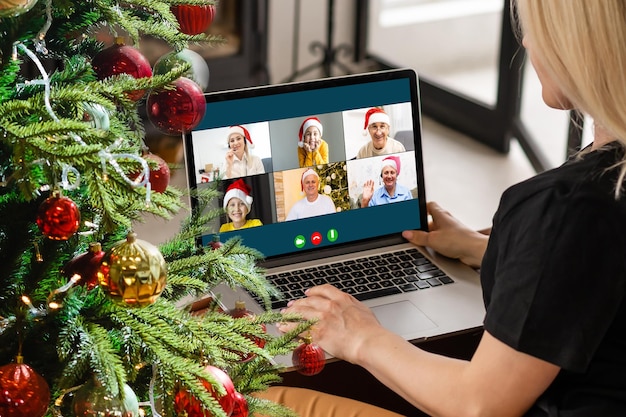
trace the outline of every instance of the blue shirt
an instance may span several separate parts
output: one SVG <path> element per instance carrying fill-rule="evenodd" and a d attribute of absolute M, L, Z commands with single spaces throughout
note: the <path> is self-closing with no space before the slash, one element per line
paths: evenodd
<path fill-rule="evenodd" d="M 408 200 L 412 199 L 412 195 L 409 189 L 401 184 L 396 183 L 395 192 L 395 196 L 390 196 L 387 191 L 385 187 L 383 186 L 375 190 L 368 204 L 369 207 L 379 205 Z"/>

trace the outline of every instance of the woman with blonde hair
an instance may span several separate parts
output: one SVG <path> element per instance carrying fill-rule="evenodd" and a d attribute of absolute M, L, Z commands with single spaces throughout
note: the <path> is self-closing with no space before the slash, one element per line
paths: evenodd
<path fill-rule="evenodd" d="M 514 186 L 504 192 L 489 237 L 469 229 L 433 202 L 428 206 L 432 221 L 430 232 L 407 231 L 402 235 L 413 244 L 430 246 L 441 253 L 480 268 L 486 311 L 483 336 L 471 361 L 452 359 L 421 350 L 383 328 L 368 308 L 330 285 L 310 288 L 303 299 L 291 301 L 286 311 L 319 320 L 312 331 L 313 339 L 331 355 L 361 366 L 421 410 L 432 416 L 626 416 L 626 197 L 623 192 L 626 151 L 626 3 L 622 0 L 513 0 L 514 17 L 518 19 L 524 46 L 541 82 L 543 101 L 550 107 L 564 110 L 577 109 L 594 119 L 594 141 L 562 165 Z"/>
<path fill-rule="evenodd" d="M 250 133 L 244 126 L 235 125 L 228 128 L 227 141 L 228 151 L 226 152 L 224 164 L 222 170 L 223 172 L 222 179 L 229 179 L 266 173 L 261 159 L 258 156 L 252 155 L 248 149 L 254 147 Z"/>

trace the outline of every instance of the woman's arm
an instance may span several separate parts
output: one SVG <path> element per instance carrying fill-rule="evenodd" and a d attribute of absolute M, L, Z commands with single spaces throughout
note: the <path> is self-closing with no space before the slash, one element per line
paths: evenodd
<path fill-rule="evenodd" d="M 557 366 L 517 351 L 485 333 L 471 361 L 453 359 L 424 351 L 414 346 L 398 335 L 383 328 L 369 309 L 351 296 L 329 285 L 307 289 L 307 297 L 290 303 L 285 312 L 299 314 L 308 319 L 318 319 L 312 330 L 313 340 L 332 355 L 363 367 L 383 383 L 413 404 L 432 416 L 521 416 L 536 400 L 555 378 L 559 371 Z M 288 325 L 280 330 L 289 330 Z"/>

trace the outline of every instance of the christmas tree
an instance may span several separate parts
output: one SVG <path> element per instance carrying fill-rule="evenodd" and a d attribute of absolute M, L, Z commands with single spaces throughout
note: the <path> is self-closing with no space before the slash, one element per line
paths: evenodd
<path fill-rule="evenodd" d="M 170 219 L 181 207 L 181 192 L 168 185 L 170 167 L 156 155 L 146 153 L 144 122 L 138 109 L 147 105 L 149 120 L 165 133 L 180 133 L 194 127 L 203 116 L 202 89 L 194 82 L 191 62 L 177 58 L 192 43 L 216 47 L 223 39 L 205 33 L 216 9 L 213 1 L 91 0 L 76 2 L 61 0 L 0 0 L 0 308 L 0 416 L 123 416 L 154 415 L 243 416 L 256 413 L 278 416 L 292 415 L 291 410 L 250 395 L 280 380 L 279 370 L 270 358 L 291 352 L 310 323 L 269 311 L 255 317 L 242 308 L 225 312 L 215 293 L 201 311 L 192 311 L 185 300 L 200 298 L 221 283 L 250 290 L 270 305 L 270 299 L 280 295 L 265 280 L 257 264 L 262 255 L 232 239 L 218 249 L 197 247 L 196 236 L 221 212 L 205 208 L 219 193 L 211 188 L 195 196 L 200 203 L 173 238 L 157 247 L 132 233 L 132 225 L 147 213 Z M 175 50 L 158 72 L 152 70 L 136 47 L 144 36 L 162 40 Z M 294 331 L 277 338 L 266 333 L 266 325 L 280 321 L 296 321 Z"/>

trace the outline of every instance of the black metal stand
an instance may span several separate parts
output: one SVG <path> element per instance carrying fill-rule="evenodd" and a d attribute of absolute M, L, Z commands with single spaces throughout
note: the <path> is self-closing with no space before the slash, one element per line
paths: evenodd
<path fill-rule="evenodd" d="M 339 52 L 351 53 L 351 46 L 342 43 L 334 48 L 333 44 L 334 14 L 334 0 L 328 0 L 327 23 L 327 33 L 326 44 L 316 41 L 310 44 L 309 49 L 314 55 L 319 50 L 322 54 L 322 60 L 309 65 L 301 69 L 297 69 L 298 63 L 297 64 L 300 23 L 300 0 L 296 0 L 295 4 L 294 21 L 294 30 L 295 34 L 294 38 L 293 57 L 293 73 L 283 81 L 290 82 L 308 73 L 317 68 L 322 68 L 325 76 L 330 78 L 333 64 L 338 67 L 346 74 L 351 74 L 351 70 L 348 67 L 337 60 L 337 56 Z"/>

